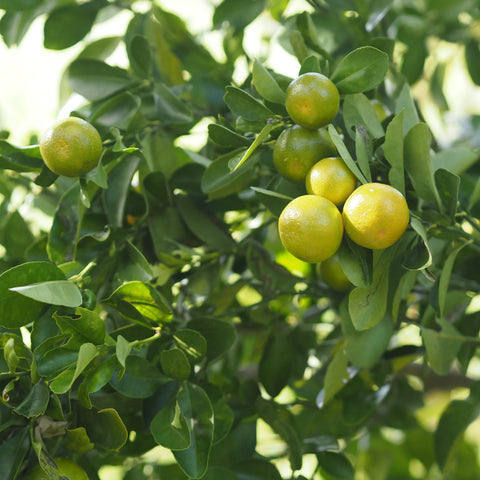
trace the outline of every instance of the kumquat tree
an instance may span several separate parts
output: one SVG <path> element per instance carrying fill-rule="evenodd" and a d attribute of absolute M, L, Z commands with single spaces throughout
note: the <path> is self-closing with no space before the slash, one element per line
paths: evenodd
<path fill-rule="evenodd" d="M 73 52 L 59 83 L 58 117 L 17 141 L 22 128 L 1 113 L 0 147 L 0 480 L 340 480 L 478 480 L 480 476 L 480 0 L 189 0 L 177 4 L 164 0 L 0 0 L 0 33 L 5 49 L 17 49 L 38 24 L 45 52 Z M 206 18 L 207 30 L 193 29 L 193 17 Z M 2 62 L 2 76 L 9 76 L 9 65 Z M 101 30 L 107 20 L 117 31 Z"/>

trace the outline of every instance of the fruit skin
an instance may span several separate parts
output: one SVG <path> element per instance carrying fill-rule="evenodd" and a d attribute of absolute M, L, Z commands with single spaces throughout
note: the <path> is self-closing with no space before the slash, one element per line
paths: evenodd
<path fill-rule="evenodd" d="M 103 147 L 101 138 L 94 126 L 82 119 L 75 117 L 70 117 L 56 124 L 43 133 L 40 140 L 40 151 L 43 159 L 48 168 L 53 172 L 59 175 L 70 177 L 80 176 L 86 174 L 96 166 L 100 158 Z"/>
<path fill-rule="evenodd" d="M 306 128 L 313 129 L 317 129 L 330 123 L 335 117 L 339 109 L 340 101 L 340 96 L 337 88 L 331 80 L 322 74 L 313 72 L 309 72 L 301 75 L 292 81 L 287 88 L 285 103 L 286 110 L 294 122 Z"/>
<path fill-rule="evenodd" d="M 335 147 L 327 131 L 323 129 L 310 130 L 298 125 L 294 125 L 283 130 L 277 139 L 273 151 L 273 158 L 276 169 L 281 175 L 290 180 L 297 182 L 303 182 L 309 170 L 319 159 L 336 153 Z"/>
<path fill-rule="evenodd" d="M 322 196 L 330 200 L 337 206 L 343 204 L 349 196 L 355 189 L 357 180 L 355 176 L 340 157 L 327 157 L 316 163 L 309 171 L 306 177 L 306 188 L 308 193 Z"/>
<path fill-rule="evenodd" d="M 71 460 L 66 458 L 57 458 L 54 460 L 58 468 L 60 474 L 66 477 L 70 480 L 89 480 L 87 473 L 77 464 Z M 39 465 L 38 465 L 32 469 L 30 473 L 26 478 L 26 480 L 50 480 L 46 473 L 43 471 Z"/>
<path fill-rule="evenodd" d="M 371 249 L 384 249 L 394 244 L 404 234 L 409 222 L 409 212 L 407 203 L 403 195 L 392 186 L 379 183 L 367 183 L 357 188 L 349 197 L 343 206 L 343 215 L 345 231 L 349 238 L 359 245 Z"/>
<path fill-rule="evenodd" d="M 323 262 L 317 264 L 317 272 L 320 278 L 331 288 L 338 291 L 344 291 L 348 290 L 353 286 L 341 267 L 338 252 Z"/>
<path fill-rule="evenodd" d="M 341 244 L 344 228 L 341 214 L 336 206 L 326 198 L 314 195 L 302 195 L 289 202 L 280 215 L 278 222 L 278 229 L 281 241 L 286 250 L 296 257 L 306 262 L 317 263 L 325 260 L 335 254 Z"/>

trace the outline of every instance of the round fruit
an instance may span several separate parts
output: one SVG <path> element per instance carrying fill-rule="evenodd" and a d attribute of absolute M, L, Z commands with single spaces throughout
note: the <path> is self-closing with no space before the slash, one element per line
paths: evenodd
<path fill-rule="evenodd" d="M 370 102 L 376 114 L 379 121 L 382 122 L 391 114 L 385 105 L 379 101 L 373 98 Z"/>
<path fill-rule="evenodd" d="M 278 228 L 281 241 L 286 250 L 299 259 L 307 262 L 316 263 L 323 261 L 335 254 L 341 244 L 343 233 L 343 224 L 342 217 L 337 207 L 328 199 L 314 195 L 302 195 L 289 202 L 280 215 L 278 223 Z"/>
<path fill-rule="evenodd" d="M 43 159 L 48 168 L 56 174 L 71 177 L 80 176 L 92 170 L 97 164 L 100 158 L 102 151 L 102 140 L 97 130 L 89 123 L 79 118 L 74 117 L 70 117 L 53 126 L 44 133 L 40 140 L 40 151 Z"/>
<path fill-rule="evenodd" d="M 341 266 L 338 253 L 336 253 L 331 257 L 321 263 L 317 264 L 317 271 L 320 277 L 327 285 L 336 290 L 340 291 L 344 291 L 349 289 L 352 285 L 352 284 L 344 272 Z"/>
<path fill-rule="evenodd" d="M 64 458 L 56 458 L 55 462 L 58 468 L 59 473 L 64 476 L 71 480 L 89 480 L 87 473 L 77 464 L 71 460 Z M 27 477 L 27 480 L 49 480 L 49 476 L 43 471 L 38 464 L 30 473 Z"/>
<path fill-rule="evenodd" d="M 409 223 L 409 212 L 407 203 L 403 195 L 392 186 L 378 183 L 368 183 L 357 188 L 346 201 L 343 208 L 343 216 L 346 234 L 356 243 L 361 246 L 372 249 L 384 249 L 394 244 L 404 233 Z"/>
<path fill-rule="evenodd" d="M 297 125 L 295 125 L 282 131 L 275 144 L 273 151 L 273 159 L 276 168 L 281 175 L 290 180 L 298 182 L 303 182 L 309 170 L 319 159 L 336 153 L 335 147 L 327 131 L 323 129 L 310 130 Z"/>
<path fill-rule="evenodd" d="M 317 162 L 309 171 L 306 177 L 306 188 L 308 193 L 325 197 L 337 205 L 343 204 L 350 194 L 355 190 L 356 184 L 356 177 L 341 158 L 337 157 L 327 157 Z"/>
<path fill-rule="evenodd" d="M 331 122 L 334 118 L 339 110 L 340 98 L 338 90 L 334 83 L 327 77 L 319 73 L 312 72 L 303 74 L 292 81 L 288 87 L 286 93 L 285 105 L 288 113 L 294 122 L 306 128 L 315 129 L 322 127 Z"/>

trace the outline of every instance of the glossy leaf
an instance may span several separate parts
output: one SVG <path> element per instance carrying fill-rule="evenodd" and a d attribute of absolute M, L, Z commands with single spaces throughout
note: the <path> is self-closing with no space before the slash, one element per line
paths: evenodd
<path fill-rule="evenodd" d="M 264 121 L 274 116 L 273 112 L 252 96 L 246 92 L 236 87 L 230 86 L 226 86 L 226 93 L 224 97 L 225 102 L 232 112 L 250 121 Z"/>
<path fill-rule="evenodd" d="M 326 451 L 317 453 L 317 460 L 322 470 L 338 479 L 354 479 L 355 471 L 350 461 L 344 454 L 330 451 Z"/>
<path fill-rule="evenodd" d="M 87 308 L 78 307 L 75 311 L 75 318 L 66 316 L 54 315 L 56 322 L 63 334 L 71 335 L 69 343 L 72 347 L 75 342 L 79 346 L 84 343 L 90 342 L 97 345 L 102 345 L 105 339 L 106 328 L 104 320 L 99 315 L 97 312 L 86 309 Z"/>
<path fill-rule="evenodd" d="M 40 152 L 38 146 L 28 147 L 23 148 L 17 147 L 4 140 L 0 140 L 0 168 L 14 170 L 12 171 L 25 172 L 30 171 L 39 172 L 43 165 Z"/>
<path fill-rule="evenodd" d="M 109 99 L 100 105 L 100 107 L 95 110 L 90 120 L 100 125 L 122 129 L 127 129 L 134 118 L 137 114 L 141 104 L 140 98 L 128 92 L 123 92 Z"/>
<path fill-rule="evenodd" d="M 126 442 L 128 438 L 128 431 L 118 412 L 113 408 L 107 408 L 96 411 L 87 411 L 84 418 L 82 419 L 89 437 L 94 444 L 99 446 L 108 450 L 119 450 Z"/>
<path fill-rule="evenodd" d="M 207 343 L 204 337 L 198 332 L 194 330 L 185 328 L 186 329 L 180 329 L 175 332 L 173 336 L 176 344 L 186 355 L 191 363 L 198 363 L 205 357 L 207 350 Z"/>
<path fill-rule="evenodd" d="M 23 296 L 19 293 L 11 290 L 13 288 L 38 282 L 53 281 L 64 281 L 65 277 L 62 271 L 53 264 L 48 262 L 27 262 L 12 268 L 4 272 L 0 276 L 0 324 L 8 328 L 16 328 L 27 324 L 36 320 L 40 313 L 44 308 L 44 304 L 34 299 Z"/>
<path fill-rule="evenodd" d="M 387 72 L 389 60 L 387 54 L 373 47 L 359 47 L 345 56 L 337 65 L 331 77 L 341 94 L 352 94 L 365 92 L 371 90 L 380 84 L 384 79 Z"/>
<path fill-rule="evenodd" d="M 136 34 L 132 37 L 128 43 L 127 50 L 130 64 L 135 74 L 143 78 L 147 78 L 151 75 L 152 69 L 152 55 L 148 41 L 145 36 Z"/>
<path fill-rule="evenodd" d="M 154 97 L 156 110 L 160 119 L 166 123 L 177 123 L 182 124 L 191 122 L 193 119 L 192 113 L 187 105 L 178 98 L 165 84 L 159 83 L 155 85 Z"/>
<path fill-rule="evenodd" d="M 385 135 L 383 128 L 372 105 L 368 99 L 364 94 L 358 93 L 359 94 L 346 95 L 343 104 L 343 116 L 348 132 L 351 136 L 354 136 L 355 128 L 361 125 L 371 134 L 373 138 L 380 138 Z"/>
<path fill-rule="evenodd" d="M 22 403 L 15 408 L 16 413 L 17 413 L 28 418 L 36 417 L 45 413 L 50 399 L 50 393 L 48 387 L 43 383 L 36 383 L 32 388 Z"/>
<path fill-rule="evenodd" d="M 66 280 L 51 280 L 53 281 L 41 282 L 28 285 L 13 287 L 9 289 L 24 296 L 37 301 L 50 304 L 71 307 L 77 307 L 81 305 L 83 300 L 80 290 L 73 282 Z"/>
<path fill-rule="evenodd" d="M 1 443 L 0 454 L 0 478 L 7 480 L 13 480 L 17 478 L 24 458 L 31 449 L 29 434 L 29 428 L 19 429 Z"/>
<path fill-rule="evenodd" d="M 160 357 L 160 363 L 165 375 L 181 381 L 187 380 L 189 378 L 191 371 L 191 366 L 185 353 L 180 348 L 174 348 L 162 351 Z"/>
<path fill-rule="evenodd" d="M 251 143 L 249 139 L 224 126 L 217 124 L 211 123 L 213 124 L 209 124 L 208 129 L 210 139 L 217 144 L 222 146 L 235 147 L 247 146 Z"/>
<path fill-rule="evenodd" d="M 404 129 L 404 109 L 389 122 L 386 130 L 384 148 L 385 157 L 391 167 L 388 176 L 391 185 L 404 195 L 405 195 L 405 184 L 404 161 L 404 137 L 403 133 Z"/>
<path fill-rule="evenodd" d="M 346 384 L 350 377 L 348 370 L 348 359 L 344 348 L 341 345 L 335 352 L 326 370 L 324 386 L 323 390 L 317 399 L 317 405 L 321 408 L 331 400 L 337 392 L 339 392 Z"/>
<path fill-rule="evenodd" d="M 274 103 L 283 104 L 285 101 L 285 93 L 278 84 L 277 82 L 270 72 L 257 60 L 255 60 L 252 73 L 253 77 L 253 83 L 257 91 L 264 99 Z"/>
<path fill-rule="evenodd" d="M 8 10 L 17 11 L 27 10 L 35 8 L 39 6 L 43 3 L 43 0 L 0 0 L 0 9 Z"/>
<path fill-rule="evenodd" d="M 447 216 L 449 217 L 452 224 L 454 223 L 457 210 L 460 182 L 460 178 L 446 169 L 441 168 L 436 170 L 434 176 L 437 189 L 444 210 Z"/>

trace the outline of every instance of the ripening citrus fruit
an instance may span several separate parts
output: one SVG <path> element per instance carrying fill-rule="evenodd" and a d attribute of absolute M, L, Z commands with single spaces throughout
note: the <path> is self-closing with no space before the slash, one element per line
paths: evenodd
<path fill-rule="evenodd" d="M 384 104 L 379 101 L 375 99 L 371 99 L 370 102 L 376 114 L 379 121 L 382 122 L 390 115 L 390 113 L 388 109 Z"/>
<path fill-rule="evenodd" d="M 361 246 L 372 249 L 384 249 L 394 244 L 404 233 L 409 223 L 409 212 L 407 203 L 403 195 L 392 186 L 378 183 L 369 183 L 360 186 L 350 195 L 343 207 L 343 216 L 346 234 L 356 243 Z"/>
<path fill-rule="evenodd" d="M 89 478 L 85 471 L 77 464 L 71 460 L 64 458 L 56 458 L 55 462 L 58 468 L 60 474 L 66 477 L 70 480 L 89 480 Z M 49 476 L 43 471 L 38 464 L 30 473 L 27 477 L 27 480 L 50 480 Z"/>
<path fill-rule="evenodd" d="M 102 151 L 102 140 L 97 130 L 89 123 L 79 118 L 74 117 L 70 117 L 53 126 L 44 133 L 40 140 L 40 151 L 43 159 L 48 168 L 56 174 L 71 177 L 80 176 L 92 170 L 97 164 L 100 158 Z"/>
<path fill-rule="evenodd" d="M 335 147 L 327 131 L 323 129 L 310 130 L 298 125 L 295 125 L 282 131 L 275 144 L 273 151 L 273 156 L 275 167 L 281 175 L 290 180 L 299 182 L 303 182 L 309 170 L 319 159 L 336 153 Z"/>
<path fill-rule="evenodd" d="M 327 285 L 336 290 L 341 291 L 348 290 L 352 285 L 352 284 L 342 269 L 338 253 L 322 262 L 317 264 L 317 272 L 320 277 Z"/>
<path fill-rule="evenodd" d="M 309 72 L 301 75 L 292 81 L 289 85 L 286 92 L 285 106 L 288 113 L 294 122 L 306 128 L 315 129 L 322 127 L 331 122 L 334 118 L 339 110 L 340 98 L 338 90 L 334 83 L 327 77 L 319 73 Z"/>
<path fill-rule="evenodd" d="M 306 178 L 306 189 L 309 194 L 319 195 L 331 200 L 334 204 L 339 205 L 343 204 L 348 197 L 354 190 L 356 186 L 356 177 L 341 158 L 337 157 L 328 157 L 320 160 L 308 171 Z"/>
<path fill-rule="evenodd" d="M 278 228 L 281 241 L 286 250 L 296 257 L 307 262 L 318 263 L 332 256 L 338 249 L 342 240 L 343 232 L 343 224 L 342 217 L 337 207 L 326 198 L 314 195 L 302 195 L 289 202 L 280 215 L 278 223 Z"/>

